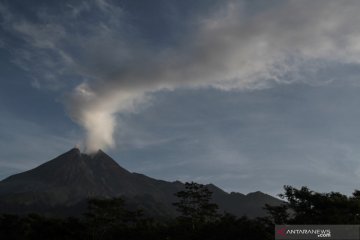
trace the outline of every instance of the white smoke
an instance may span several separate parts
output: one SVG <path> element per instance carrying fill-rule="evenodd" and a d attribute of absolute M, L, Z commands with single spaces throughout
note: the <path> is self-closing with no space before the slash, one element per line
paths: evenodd
<path fill-rule="evenodd" d="M 87 136 L 86 147 L 88 151 L 115 146 L 113 135 L 118 123 L 117 114 L 126 111 L 132 111 L 143 102 L 146 94 L 166 89 L 210 87 L 227 90 L 259 89 L 269 87 L 274 84 L 286 84 L 296 81 L 303 81 L 312 84 L 320 84 L 301 77 L 300 70 L 315 71 L 322 63 L 333 62 L 359 64 L 360 58 L 360 13 L 360 1 L 286 1 L 271 7 L 248 14 L 243 1 L 229 1 L 224 3 L 224 7 L 205 16 L 193 18 L 186 35 L 182 37 L 182 42 L 160 50 L 153 48 L 142 39 L 137 39 L 136 35 L 126 34 L 120 30 L 128 27 L 119 18 L 122 13 L 121 9 L 104 0 L 95 2 L 98 9 L 107 20 L 103 20 L 89 29 L 86 35 L 73 38 L 66 31 L 66 23 L 53 22 L 54 29 L 61 29 L 61 34 L 40 40 L 27 25 L 13 20 L 8 20 L 13 26 L 12 30 L 23 36 L 33 48 L 49 50 L 58 53 L 60 61 L 71 73 L 86 79 L 67 96 L 66 103 L 69 115 L 86 130 Z M 74 53 L 61 43 L 68 38 L 73 40 L 68 44 L 78 51 Z M 87 11 L 90 7 L 81 6 L 74 11 L 78 17 L 80 11 Z M 40 26 L 30 24 L 32 30 Z M 42 37 L 47 34 L 38 31 Z"/>
<path fill-rule="evenodd" d="M 68 113 L 72 116 L 73 120 L 80 124 L 86 131 L 87 135 L 85 145 L 85 152 L 93 152 L 97 150 L 112 147 L 115 145 L 113 137 L 114 130 L 116 126 L 116 113 L 120 111 L 130 110 L 135 102 L 140 98 L 134 93 L 128 92 L 124 92 L 121 94 L 116 94 L 104 96 L 98 96 L 96 92 L 91 90 L 87 84 L 83 83 L 76 87 L 68 100 Z"/>

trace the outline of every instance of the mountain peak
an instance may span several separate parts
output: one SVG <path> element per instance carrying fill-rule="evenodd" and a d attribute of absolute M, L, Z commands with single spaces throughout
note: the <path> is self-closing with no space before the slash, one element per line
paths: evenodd
<path fill-rule="evenodd" d="M 156 214 L 176 214 L 172 204 L 175 200 L 175 193 L 184 189 L 184 184 L 177 182 L 172 183 L 164 181 L 153 179 L 144 175 L 132 173 L 123 168 L 107 154 L 100 149 L 92 154 L 82 153 L 79 149 L 75 147 L 55 158 L 31 170 L 11 176 L 0 182 L 0 211 L 9 211 L 13 208 L 20 211 L 24 211 L 36 209 L 40 206 L 50 210 L 56 206 L 65 207 L 77 206 L 89 198 L 95 197 L 108 198 L 121 196 L 125 198 L 135 205 L 144 206 Z M 255 211 L 260 216 L 263 212 L 262 207 L 265 202 L 270 202 L 279 203 L 280 201 L 269 196 L 266 198 L 260 196 L 257 198 L 260 193 L 248 194 L 255 197 L 245 198 L 229 194 L 212 184 L 207 185 L 214 194 L 214 201 L 220 205 L 222 209 L 239 215 L 246 213 L 250 216 L 256 216 L 250 212 Z M 243 204 L 247 201 L 252 203 L 247 205 L 243 208 L 239 208 L 239 204 Z"/>
<path fill-rule="evenodd" d="M 74 152 L 72 153 L 81 153 L 80 149 L 77 147 L 75 147 L 71 149 L 66 153 Z"/>
<path fill-rule="evenodd" d="M 89 155 L 85 153 L 81 153 L 78 148 L 73 148 L 68 151 L 49 161 L 31 170 L 11 176 L 4 180 L 6 182 L 12 182 L 15 188 L 20 192 L 24 190 L 24 186 L 26 186 L 26 191 L 32 191 L 36 189 L 36 191 L 61 191 L 65 187 L 75 194 L 81 194 L 82 196 L 101 195 L 105 196 L 114 195 L 117 189 L 131 173 L 122 167 L 108 155 L 99 149 L 94 155 Z M 72 195 L 67 193 L 70 197 Z"/>
<path fill-rule="evenodd" d="M 82 152 L 77 148 L 81 153 L 83 155 L 93 157 L 97 155 L 102 155 L 106 156 L 105 155 L 109 157 L 105 152 L 101 149 L 90 151 L 85 150 Z"/>
<path fill-rule="evenodd" d="M 95 155 L 100 156 L 104 156 L 111 157 L 103 151 L 104 150 L 98 149 L 94 154 Z"/>

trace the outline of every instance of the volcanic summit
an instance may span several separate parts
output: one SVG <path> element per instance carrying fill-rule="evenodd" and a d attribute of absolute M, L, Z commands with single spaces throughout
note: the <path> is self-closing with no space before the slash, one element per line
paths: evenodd
<path fill-rule="evenodd" d="M 173 215 L 177 213 L 172 205 L 176 200 L 174 194 L 184 188 L 184 184 L 178 181 L 170 182 L 154 179 L 141 174 L 130 172 L 122 167 L 101 149 L 92 154 L 81 153 L 78 148 L 74 148 L 69 151 L 31 170 L 10 176 L 0 182 L 0 212 L 13 213 L 24 213 L 33 212 L 69 215 L 78 214 L 83 211 L 87 198 L 104 198 L 121 197 L 125 199 L 129 206 L 143 209 L 151 215 Z M 262 208 L 265 203 L 277 205 L 282 201 L 263 193 L 258 192 L 245 195 L 240 193 L 227 193 L 210 183 L 208 187 L 213 193 L 213 200 L 219 205 L 221 209 L 236 215 L 247 215 L 251 217 L 261 216 L 265 213 Z"/>

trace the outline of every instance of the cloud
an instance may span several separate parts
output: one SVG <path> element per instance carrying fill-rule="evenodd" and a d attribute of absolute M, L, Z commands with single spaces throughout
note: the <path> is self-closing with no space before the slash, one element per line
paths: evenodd
<path fill-rule="evenodd" d="M 154 103 L 139 114 L 124 114 L 121 118 L 121 131 L 117 131 L 115 135 L 120 148 L 114 149 L 111 154 L 129 169 L 160 179 L 186 181 L 195 179 L 203 183 L 209 183 L 209 179 L 218 186 L 230 191 L 238 191 L 244 193 L 259 190 L 276 195 L 282 192 L 281 187 L 285 184 L 296 186 L 306 186 L 319 191 L 339 191 L 349 194 L 356 188 L 359 177 L 359 125 L 360 111 L 357 105 L 359 98 L 358 89 L 350 85 L 341 86 L 332 84 L 316 87 L 305 84 L 289 84 L 257 91 L 219 91 L 215 89 L 189 90 L 180 90 L 172 92 L 159 92 L 155 94 Z M 143 145 L 139 149 L 137 142 L 166 139 L 172 137 L 180 139 L 158 145 Z M 126 136 L 116 136 L 125 132 Z M 347 73 L 343 73 L 343 77 L 347 77 Z M 334 73 L 329 72 L 329 77 Z"/>
<path fill-rule="evenodd" d="M 1 143 L 0 150 L 1 154 L 0 165 L 0 178 L 8 176 L 12 174 L 27 170 L 37 166 L 74 146 L 74 142 L 79 141 L 75 133 L 65 132 L 61 135 L 52 133 L 48 128 L 31 121 L 18 119 L 18 117 L 8 113 L 2 109 L 2 116 L 0 120 L 0 139 Z"/>
<path fill-rule="evenodd" d="M 312 74 L 332 62 L 358 64 L 360 59 L 360 32 L 356 26 L 360 20 L 358 12 L 360 5 L 357 1 L 340 2 L 336 1 L 288 1 L 248 13 L 250 3 L 243 1 L 226 1 L 221 8 L 199 16 L 192 16 L 190 20 L 178 19 L 185 22 L 188 27 L 179 41 L 163 48 L 154 48 L 141 33 L 142 30 L 131 24 L 131 17 L 121 8 L 111 1 L 102 0 L 70 6 L 72 11 L 61 13 L 55 16 L 50 16 L 43 11 L 37 15 L 41 21 L 36 23 L 7 14 L 4 21 L 9 25 L 5 28 L 25 41 L 24 48 L 19 50 L 16 59 L 19 65 L 36 67 L 31 70 L 38 73 L 52 86 L 58 81 L 63 81 L 64 77 L 77 78 L 80 82 L 71 93 L 66 94 L 65 104 L 70 117 L 87 131 L 87 150 L 92 150 L 114 146 L 113 134 L 117 126 L 117 114 L 134 110 L 148 99 L 147 95 L 160 90 L 171 90 L 179 88 L 193 88 L 210 87 L 225 90 L 253 90 L 267 88 L 275 84 L 288 84 L 294 82 L 306 82 L 310 84 L 327 84 L 316 80 L 302 77 L 303 73 Z M 5 11 L 3 6 L 0 11 Z"/>

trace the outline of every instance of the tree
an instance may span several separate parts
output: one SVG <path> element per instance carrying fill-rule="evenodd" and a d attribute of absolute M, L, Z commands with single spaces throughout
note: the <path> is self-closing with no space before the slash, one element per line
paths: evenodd
<path fill-rule="evenodd" d="M 113 235 L 126 232 L 130 227 L 134 227 L 139 222 L 139 218 L 143 216 L 141 211 L 136 211 L 134 212 L 126 209 L 124 200 L 120 198 L 114 198 L 112 199 L 90 199 L 88 202 L 88 210 L 86 214 L 85 214 L 87 226 L 89 227 L 90 239 L 104 239 L 108 238 L 112 239 Z"/>
<path fill-rule="evenodd" d="M 175 194 L 179 199 L 180 201 L 172 204 L 177 207 L 177 211 L 181 214 L 178 218 L 181 222 L 186 223 L 190 223 L 193 230 L 206 223 L 216 220 L 219 216 L 217 212 L 218 208 L 217 204 L 210 202 L 212 196 L 212 192 L 204 185 L 193 182 L 189 183 L 185 183 L 185 190 L 179 192 Z"/>
<path fill-rule="evenodd" d="M 287 204 L 283 204 L 279 206 L 272 206 L 268 204 L 265 204 L 265 208 L 267 211 L 269 215 L 269 221 L 275 224 L 284 224 L 288 223 L 289 217 L 290 217 L 289 208 Z"/>
<path fill-rule="evenodd" d="M 285 193 L 278 195 L 286 201 L 282 206 L 273 207 L 269 206 L 265 206 L 272 219 L 275 224 L 286 224 L 284 223 L 293 224 L 356 224 L 360 223 L 359 215 L 360 213 L 360 191 L 355 191 L 352 196 L 347 196 L 337 192 L 323 193 L 314 192 L 306 187 L 303 187 L 299 189 L 289 186 L 284 186 Z"/>

